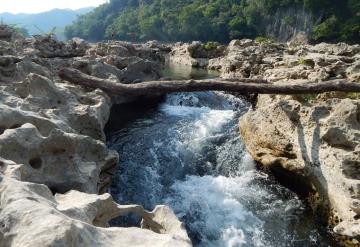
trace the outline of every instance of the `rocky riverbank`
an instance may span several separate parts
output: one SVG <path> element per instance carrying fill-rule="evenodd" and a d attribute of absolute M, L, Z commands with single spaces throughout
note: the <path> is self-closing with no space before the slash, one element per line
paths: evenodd
<path fill-rule="evenodd" d="M 302 95 L 292 96 L 258 95 L 256 102 L 256 106 L 240 120 L 240 130 L 247 147 L 253 158 L 265 167 L 271 169 L 289 184 L 306 193 L 312 205 L 329 224 L 330 228 L 341 242 L 348 246 L 360 246 L 360 205 L 360 176 L 360 102 L 359 95 L 354 93 L 326 93 L 319 95 Z M 171 53 L 173 61 L 220 71 L 223 78 L 263 78 L 274 83 L 288 83 L 315 82 L 333 79 L 345 79 L 349 81 L 360 82 L 360 45 L 326 44 L 309 45 L 298 41 L 286 44 L 264 43 L 257 43 L 251 40 L 235 40 L 230 43 L 228 47 L 218 46 L 210 52 L 206 50 L 206 46 L 198 42 L 190 44 L 177 44 Z"/>
<path fill-rule="evenodd" d="M 134 83 L 145 80 L 159 79 L 161 66 L 166 58 L 172 62 L 219 71 L 222 78 L 264 78 L 273 83 L 291 82 L 318 81 L 343 78 L 352 81 L 360 81 L 360 46 L 320 44 L 314 46 L 298 42 L 286 44 L 258 43 L 252 40 L 234 40 L 228 46 L 216 45 L 206 46 L 198 42 L 187 44 L 162 45 L 155 42 L 140 44 L 113 41 L 91 44 L 79 39 L 59 43 L 50 36 L 25 39 L 8 27 L 0 25 L 0 232 L 1 246 L 178 246 L 190 246 L 191 244 L 183 225 L 167 206 L 158 206 L 151 212 L 147 212 L 139 205 L 117 205 L 106 192 L 116 168 L 118 154 L 106 148 L 104 130 L 113 103 L 122 99 L 111 99 L 100 90 L 90 90 L 69 84 L 58 77 L 58 71 L 65 67 L 72 67 L 90 75 L 120 83 Z M 359 165 L 360 155 L 360 101 L 357 94 L 326 93 L 319 95 L 280 96 L 268 95 L 258 96 L 253 110 L 247 113 L 240 121 L 240 129 L 247 148 L 255 160 L 288 180 L 289 184 L 299 180 L 298 186 L 304 187 L 314 209 L 318 209 L 329 223 L 336 236 L 349 246 L 359 246 L 360 228 Z M 128 228 L 108 227 L 108 220 L 133 212 L 143 217 L 142 226 Z"/>
<path fill-rule="evenodd" d="M 167 48 L 149 43 L 144 45 L 135 45 L 117 42 L 105 42 L 91 45 L 79 39 L 74 39 L 65 43 L 59 42 L 50 36 L 25 39 L 6 26 L 0 26 L 0 224 L 0 246 L 182 246 L 190 246 L 191 244 L 183 225 L 167 206 L 157 206 L 152 212 L 148 212 L 138 205 L 117 205 L 106 192 L 116 168 L 118 157 L 117 153 L 106 148 L 103 129 L 108 119 L 112 100 L 100 90 L 90 91 L 65 83 L 58 78 L 58 70 L 63 67 L 73 67 L 92 75 L 118 82 L 129 83 L 139 80 L 160 78 L 159 62 Z M 134 213 L 143 218 L 141 226 L 128 228 L 108 227 L 108 220 L 129 213 Z"/>

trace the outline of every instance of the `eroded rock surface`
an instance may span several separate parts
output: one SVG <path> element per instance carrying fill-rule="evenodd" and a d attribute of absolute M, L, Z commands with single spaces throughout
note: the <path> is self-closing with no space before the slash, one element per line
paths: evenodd
<path fill-rule="evenodd" d="M 174 44 L 171 51 L 169 55 L 169 61 L 174 63 L 178 63 L 184 65 L 201 68 L 207 68 L 209 64 L 209 59 L 212 59 L 220 57 L 224 55 L 225 49 L 226 47 L 222 45 L 216 45 L 216 47 L 211 47 L 211 49 L 206 49 L 206 46 L 200 42 L 195 41 L 189 44 L 187 43 L 178 43 Z"/>
<path fill-rule="evenodd" d="M 265 166 L 274 170 L 282 170 L 294 175 L 301 175 L 312 191 L 311 202 L 315 205 L 320 206 L 328 212 L 332 229 L 343 241 L 347 246 L 358 246 L 360 234 L 359 208 L 360 184 L 359 170 L 360 166 L 360 104 L 359 95 L 354 93 L 327 93 L 319 95 L 302 95 L 292 96 L 258 95 L 255 108 L 242 117 L 240 124 L 241 133 L 247 147 L 253 158 Z M 358 64 L 360 60 L 360 45 L 332 44 L 305 45 L 283 44 L 258 44 L 252 40 L 233 41 L 227 49 L 228 55 L 209 61 L 211 68 L 220 70 L 224 78 L 263 78 L 275 84 L 286 83 L 315 82 L 334 79 L 345 79 L 349 81 L 358 81 Z"/>
<path fill-rule="evenodd" d="M 70 191 L 62 196 L 58 194 L 54 197 L 47 186 L 40 184 L 29 183 L 7 178 L 1 178 L 0 192 L 1 196 L 1 209 L 0 216 L 1 226 L 0 243 L 4 246 L 17 246 L 22 247 L 31 246 L 77 246 L 81 247 L 98 246 L 192 246 L 183 226 L 169 208 L 165 206 L 159 206 L 152 212 L 145 211 L 141 206 L 135 205 L 121 206 L 113 202 L 109 194 L 93 195 L 75 191 Z M 131 228 L 107 227 L 107 221 L 113 217 L 124 215 L 129 213 L 135 213 L 143 217 L 147 229 L 141 228 Z"/>
<path fill-rule="evenodd" d="M 115 42 L 100 43 L 91 45 L 79 38 L 63 43 L 50 36 L 26 39 L 16 34 L 13 29 L 0 25 L 0 246 L 146 246 L 192 246 L 183 225 L 167 206 L 157 206 L 153 212 L 148 212 L 138 205 L 117 205 L 106 192 L 111 182 L 111 178 L 115 171 L 118 159 L 118 153 L 107 149 L 103 130 L 109 116 L 112 100 L 100 90 L 89 90 L 65 83 L 58 78 L 58 70 L 64 67 L 78 68 L 86 73 L 118 82 L 129 83 L 146 79 L 159 79 L 160 62 L 167 48 L 154 42 L 143 45 Z M 114 218 L 133 212 L 143 218 L 142 226 L 129 228 L 109 227 L 108 221 Z"/>

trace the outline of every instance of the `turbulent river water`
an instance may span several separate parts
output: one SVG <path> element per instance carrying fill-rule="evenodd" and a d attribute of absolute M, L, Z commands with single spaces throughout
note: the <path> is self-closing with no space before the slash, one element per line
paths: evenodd
<path fill-rule="evenodd" d="M 245 101 L 231 95 L 208 92 L 201 93 L 177 93 L 168 95 L 163 103 L 118 129 L 109 133 L 108 146 L 118 151 L 120 155 L 119 168 L 110 191 L 117 202 L 124 204 L 141 204 L 150 211 L 158 204 L 168 204 L 184 223 L 195 246 L 226 246 L 230 247 L 245 246 L 328 246 L 327 241 L 317 229 L 311 213 L 301 200 L 294 193 L 280 185 L 269 175 L 259 170 L 245 149 L 239 133 L 238 118 L 249 109 L 250 104 Z M 203 71 L 190 71 L 184 68 L 169 68 L 165 73 L 174 78 L 183 78 L 212 77 Z M 137 220 L 130 217 L 121 221 L 129 223 Z M 114 224 L 121 225 L 118 220 Z"/>

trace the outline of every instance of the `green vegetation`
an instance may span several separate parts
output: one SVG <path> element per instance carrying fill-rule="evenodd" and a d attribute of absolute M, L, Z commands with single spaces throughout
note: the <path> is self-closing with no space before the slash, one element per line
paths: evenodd
<path fill-rule="evenodd" d="M 348 98 L 353 99 L 360 99 L 360 93 L 356 93 L 355 92 L 351 93 L 348 93 L 347 96 Z"/>
<path fill-rule="evenodd" d="M 360 99 L 360 93 L 352 92 L 351 93 L 347 93 L 347 97 L 351 99 Z M 359 83 L 360 83 L 360 79 L 359 81 L 356 82 Z"/>
<path fill-rule="evenodd" d="M 269 37 L 268 37 L 258 36 L 260 37 L 256 37 L 255 40 L 257 43 L 262 44 L 270 44 L 275 42 L 273 38 Z"/>
<path fill-rule="evenodd" d="M 210 41 L 208 42 L 204 45 L 204 49 L 208 51 L 217 49 L 220 44 L 218 42 L 214 42 Z"/>
<path fill-rule="evenodd" d="M 74 23 L 65 29 L 67 37 L 78 36 L 90 40 L 99 40 L 112 38 L 116 39 L 141 41 L 154 39 L 162 41 L 185 41 L 198 40 L 206 42 L 210 40 L 222 43 L 238 38 L 254 38 L 258 36 L 266 36 L 266 26 L 277 10 L 292 7 L 304 8 L 308 13 L 312 13 L 320 22 L 314 27 L 312 39 L 316 41 L 343 41 L 355 43 L 360 42 L 360 0 L 354 0 L 110 0 L 108 4 L 103 4 L 90 13 L 82 16 Z M 285 16 L 282 21 L 291 26 L 295 24 L 295 18 L 291 16 Z"/>
<path fill-rule="evenodd" d="M 300 66 L 301 65 L 309 66 L 313 68 L 314 68 L 315 64 L 315 62 L 311 59 L 300 58 L 298 62 Z"/>
<path fill-rule="evenodd" d="M 293 98 L 303 104 L 309 104 L 315 101 L 316 101 L 318 94 L 301 94 L 297 95 L 294 95 Z"/>
<path fill-rule="evenodd" d="M 287 25 L 292 26 L 295 24 L 295 18 L 292 16 L 285 16 L 283 19 L 283 20 Z"/>

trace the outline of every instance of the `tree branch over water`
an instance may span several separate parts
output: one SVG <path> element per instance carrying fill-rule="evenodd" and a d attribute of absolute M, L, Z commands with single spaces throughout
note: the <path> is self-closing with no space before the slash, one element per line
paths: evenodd
<path fill-rule="evenodd" d="M 176 80 L 150 81 L 133 84 L 125 84 L 117 83 L 107 80 L 91 76 L 71 68 L 65 68 L 59 71 L 60 78 L 71 83 L 84 86 L 90 88 L 99 88 L 111 96 L 130 97 L 153 96 L 176 92 L 218 91 L 222 91 L 242 93 L 275 94 L 289 95 L 298 94 L 308 94 L 321 93 L 333 91 L 346 92 L 360 92 L 360 83 L 353 83 L 346 80 L 332 80 L 321 82 L 307 82 L 294 84 L 287 82 L 276 84 L 267 83 L 267 81 L 262 79 L 250 79 L 246 78 L 235 80 L 212 79 L 198 80 Z"/>

